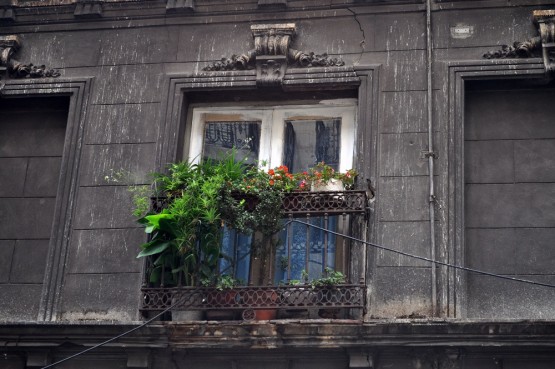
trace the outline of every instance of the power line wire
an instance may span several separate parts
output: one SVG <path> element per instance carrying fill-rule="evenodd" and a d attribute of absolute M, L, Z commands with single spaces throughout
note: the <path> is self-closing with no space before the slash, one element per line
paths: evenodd
<path fill-rule="evenodd" d="M 57 365 L 79 356 L 98 348 L 112 342 L 133 332 L 149 324 L 158 318 L 165 313 L 172 309 L 182 301 L 178 300 L 172 305 L 153 317 L 140 325 L 129 330 L 105 341 L 98 344 L 75 354 L 60 360 L 56 362 L 43 367 L 40 369 L 46 369 L 55 367 Z"/>
<path fill-rule="evenodd" d="M 421 260 L 435 264 L 445 266 L 478 274 L 524 283 L 552 288 L 555 288 L 555 285 L 524 279 L 512 277 L 484 271 L 476 269 L 452 264 L 435 260 L 421 256 L 397 250 L 363 240 L 337 232 L 315 225 L 294 219 L 288 222 L 292 222 L 306 225 L 339 236 L 349 239 L 353 241 L 360 242 L 372 247 L 396 253 L 405 256 Z"/>
<path fill-rule="evenodd" d="M 397 250 L 360 239 L 337 232 L 312 224 L 294 219 L 284 223 L 284 228 L 291 223 L 296 223 L 304 225 L 357 242 L 379 249 L 395 253 L 401 255 L 435 264 L 479 274 L 507 280 L 541 286 L 555 289 L 555 285 L 497 274 L 476 269 L 452 264 L 435 260 L 421 256 Z M 136 327 L 119 335 L 105 341 L 73 355 L 41 368 L 42 369 L 48 369 L 98 348 L 112 342 L 129 334 L 149 324 L 165 313 L 172 309 L 182 301 L 178 301 L 155 316 Z"/>

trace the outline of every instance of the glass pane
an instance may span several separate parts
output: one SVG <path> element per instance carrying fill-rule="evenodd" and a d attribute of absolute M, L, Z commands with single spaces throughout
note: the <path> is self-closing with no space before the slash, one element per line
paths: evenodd
<path fill-rule="evenodd" d="M 234 230 L 224 226 L 222 229 L 222 253 L 226 256 L 220 260 L 220 273 L 230 275 L 243 282 L 247 283 L 249 279 L 250 261 L 250 253 L 252 240 L 252 236 L 239 233 Z"/>
<path fill-rule="evenodd" d="M 308 235 L 306 226 L 299 224 L 292 224 L 289 235 L 286 230 L 280 233 L 281 242 L 276 251 L 275 269 L 276 273 L 274 278 L 276 283 L 290 279 L 301 280 L 303 271 L 307 271 L 309 280 L 321 277 L 325 267 L 335 268 L 336 236 L 328 233 L 326 238 L 325 232 L 314 228 L 309 228 Z M 338 170 L 340 158 L 341 118 L 329 118 L 325 119 L 315 119 L 289 120 L 285 121 L 285 137 L 283 158 L 284 164 L 288 166 L 292 172 L 302 172 L 322 161 Z M 320 227 L 326 228 L 325 220 L 322 216 L 310 218 L 310 223 Z M 327 228 L 333 231 L 337 231 L 337 217 L 329 217 Z M 288 242 L 291 242 L 291 253 L 288 255 Z M 324 266 L 324 253 L 327 249 L 326 264 Z M 308 267 L 306 259 L 308 249 Z M 290 266 L 291 274 L 287 274 Z"/>
<path fill-rule="evenodd" d="M 207 122 L 204 127 L 203 161 L 208 158 L 217 160 L 222 158 L 228 152 L 233 148 L 237 148 L 237 160 L 242 160 L 247 157 L 246 164 L 256 164 L 258 160 L 260 139 L 261 122 L 257 121 L 250 122 L 242 121 L 236 122 Z"/>
<path fill-rule="evenodd" d="M 338 170 L 339 166 L 340 152 L 340 146 L 341 118 L 329 118 L 323 119 L 290 120 L 285 121 L 285 137 L 283 159 L 284 164 L 293 172 L 302 172 L 322 161 Z"/>
<path fill-rule="evenodd" d="M 221 159 L 234 147 L 237 151 L 236 158 L 237 162 L 246 158 L 245 164 L 256 165 L 258 161 L 261 125 L 261 121 L 238 121 L 236 122 L 207 122 L 204 127 L 203 160 L 210 159 L 217 160 Z M 220 273 L 230 275 L 246 283 L 248 282 L 250 266 L 250 252 L 252 240 L 252 236 L 245 235 L 223 226 L 222 233 L 222 253 L 226 256 L 220 260 Z"/>
<path fill-rule="evenodd" d="M 335 253 L 337 241 L 335 235 L 327 233 L 327 241 L 324 231 L 310 227 L 308 230 L 308 244 L 307 241 L 307 226 L 297 223 L 293 223 L 290 228 L 285 230 L 280 233 L 280 241 L 276 249 L 276 258 L 274 283 L 286 282 L 289 280 L 302 280 L 303 271 L 307 271 L 309 280 L 322 277 L 325 267 L 335 268 Z M 322 228 L 326 228 L 326 223 L 324 217 L 312 217 L 309 222 L 314 225 Z M 338 216 L 329 216 L 327 230 L 337 231 Z M 327 248 L 326 264 L 324 267 L 324 253 Z M 306 263 L 307 249 L 308 251 L 308 269 Z M 289 252 L 289 241 L 291 244 L 291 252 L 289 256 Z M 289 266 L 291 270 L 290 277 L 288 273 Z"/>

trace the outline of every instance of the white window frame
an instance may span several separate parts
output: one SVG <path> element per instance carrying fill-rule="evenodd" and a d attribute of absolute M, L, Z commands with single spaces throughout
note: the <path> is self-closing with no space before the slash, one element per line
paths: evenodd
<path fill-rule="evenodd" d="M 184 156 L 194 163 L 198 163 L 202 156 L 204 141 L 204 126 L 207 122 L 222 121 L 260 121 L 261 125 L 259 153 L 259 162 L 265 161 L 267 169 L 281 165 L 283 161 L 283 154 L 285 130 L 284 121 L 294 119 L 320 119 L 341 118 L 341 134 L 339 171 L 344 172 L 353 167 L 353 163 L 355 151 L 355 134 L 357 127 L 357 99 L 335 99 L 321 101 L 317 104 L 291 105 L 280 105 L 256 106 L 252 105 L 238 106 L 193 106 L 188 153 L 185 149 Z"/>

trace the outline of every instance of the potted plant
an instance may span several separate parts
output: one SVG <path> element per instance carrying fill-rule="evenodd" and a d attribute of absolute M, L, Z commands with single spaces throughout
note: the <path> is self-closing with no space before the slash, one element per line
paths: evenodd
<path fill-rule="evenodd" d="M 302 188 L 308 188 L 310 185 L 310 190 L 314 192 L 329 191 L 342 191 L 346 189 L 353 189 L 355 179 L 358 174 L 354 169 L 350 169 L 343 173 L 337 171 L 331 166 L 323 162 L 319 162 L 313 167 L 298 176 L 301 181 L 299 186 Z"/>
<path fill-rule="evenodd" d="M 222 218 L 219 211 L 221 190 L 228 182 L 236 180 L 244 171 L 240 163 L 236 163 L 231 156 L 221 161 L 206 161 L 200 164 L 185 162 L 171 164 L 166 173 L 155 173 L 151 193 L 134 197 L 137 208 L 135 214 L 139 216 L 138 222 L 145 227 L 145 231 L 149 236 L 149 240 L 140 246 L 141 250 L 137 257 L 151 257 L 147 269 L 147 279 L 150 285 L 158 287 L 199 286 L 202 279 L 210 279 L 217 275 L 219 261 L 223 256 L 220 249 L 221 227 Z M 158 199 L 163 198 L 163 209 L 151 209 L 145 212 L 144 205 L 152 197 Z"/>
<path fill-rule="evenodd" d="M 241 234 L 253 234 L 253 240 L 251 258 L 259 261 L 256 270 L 251 270 L 252 282 L 256 285 L 267 285 L 272 279 L 270 260 L 278 240 L 274 235 L 281 230 L 283 215 L 282 204 L 284 196 L 298 187 L 298 182 L 295 176 L 289 172 L 287 166 L 281 166 L 265 171 L 260 167 L 252 166 L 237 180 L 228 184 L 223 191 L 222 200 L 220 209 L 224 223 L 229 227 L 238 230 Z"/>
<path fill-rule="evenodd" d="M 206 293 L 205 300 L 205 305 L 212 308 L 206 311 L 206 316 L 208 320 L 232 320 L 237 318 L 238 314 L 238 309 L 232 309 L 233 305 L 239 303 L 241 297 L 235 288 L 242 283 L 238 280 L 227 274 L 221 274 L 210 280 L 206 279 L 202 281 L 203 286 L 212 288 Z"/>
<path fill-rule="evenodd" d="M 150 281 L 155 283 L 159 280 L 158 275 L 164 266 L 171 267 L 171 272 L 175 276 L 168 280 L 165 286 L 177 285 L 194 286 L 199 285 L 201 279 L 211 278 L 217 270 L 218 262 L 222 256 L 220 252 L 221 217 L 219 211 L 220 190 L 227 182 L 235 180 L 242 172 L 241 166 L 230 160 L 220 162 L 208 161 L 198 164 L 183 162 L 170 165 L 167 173 L 156 173 L 153 185 L 154 191 L 153 196 L 166 198 L 165 208 L 159 213 L 148 213 L 137 220 L 145 227 L 145 232 L 150 235 L 150 239 L 142 245 L 138 257 L 152 256 L 154 268 L 150 272 Z"/>
<path fill-rule="evenodd" d="M 342 272 L 333 270 L 332 268 L 326 267 L 321 277 L 311 281 L 312 288 L 317 294 L 317 300 L 322 306 L 331 305 L 341 302 L 341 291 L 337 289 L 337 286 L 346 283 L 346 277 Z M 321 307 L 318 312 L 318 316 L 325 318 L 338 318 L 341 309 L 336 307 Z"/>

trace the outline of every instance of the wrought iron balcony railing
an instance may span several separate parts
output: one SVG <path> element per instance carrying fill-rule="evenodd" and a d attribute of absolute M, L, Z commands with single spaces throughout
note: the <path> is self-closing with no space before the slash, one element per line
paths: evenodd
<path fill-rule="evenodd" d="M 284 283 L 268 286 L 244 286 L 231 289 L 218 289 L 214 287 L 198 287 L 153 285 L 146 280 L 142 289 L 142 312 L 162 311 L 172 306 L 174 310 L 223 310 L 234 311 L 245 319 L 255 318 L 254 312 L 263 309 L 277 309 L 288 312 L 314 310 L 327 311 L 354 311 L 356 316 L 361 316 L 365 308 L 366 286 L 364 280 L 329 286 L 316 286 L 309 284 L 300 284 L 291 277 L 298 278 L 299 270 L 312 270 L 316 267 L 324 271 L 326 266 L 335 263 L 335 267 L 349 275 L 349 252 L 351 241 L 328 231 L 332 229 L 347 232 L 350 222 L 357 217 L 366 216 L 367 206 L 367 199 L 365 191 L 341 191 L 339 192 L 295 192 L 285 196 L 282 205 L 286 219 L 284 230 L 281 236 L 284 241 L 274 256 L 283 258 L 283 270 L 271 273 Z M 166 198 L 155 198 L 152 204 L 153 211 L 161 211 L 166 205 Z M 312 223 L 318 217 L 319 233 L 315 234 Z M 333 312 L 325 317 L 352 316 L 352 314 L 337 314 Z M 342 255 L 331 262 L 328 258 L 335 253 Z M 246 198 L 246 206 L 255 199 Z M 295 221 L 287 222 L 296 218 L 305 225 Z M 152 263 L 151 259 L 147 264 L 147 270 Z M 315 254 L 320 258 L 315 261 Z"/>

